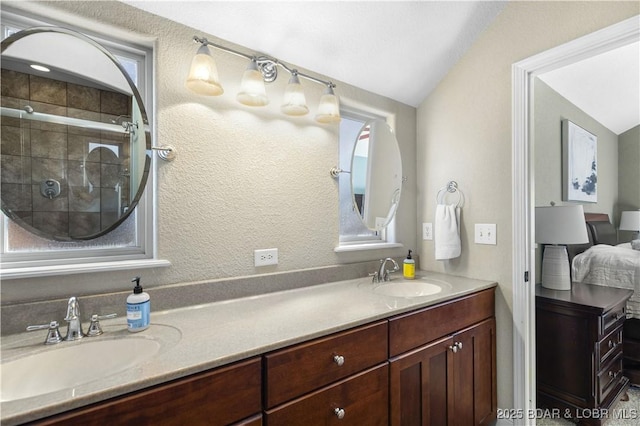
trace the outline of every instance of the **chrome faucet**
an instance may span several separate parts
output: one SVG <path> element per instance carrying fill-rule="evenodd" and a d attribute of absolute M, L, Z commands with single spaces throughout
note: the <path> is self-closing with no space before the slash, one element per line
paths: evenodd
<path fill-rule="evenodd" d="M 67 334 L 64 340 L 67 341 L 71 341 L 80 339 L 85 336 L 82 330 L 82 325 L 80 315 L 79 303 L 76 297 L 71 297 L 68 301 L 67 309 L 67 313 L 65 319 L 68 324 Z"/>
<path fill-rule="evenodd" d="M 373 282 L 385 282 L 390 281 L 390 274 L 399 271 L 400 268 L 397 262 L 393 258 L 388 257 L 388 258 L 380 260 L 380 264 L 379 269 L 376 273 L 373 274 Z M 390 270 L 386 269 L 387 262 L 391 262 L 393 265 L 393 269 Z"/>
<path fill-rule="evenodd" d="M 93 314 L 91 317 L 91 322 L 87 333 L 85 334 L 82 329 L 81 317 L 80 313 L 78 297 L 71 297 L 68 301 L 65 320 L 68 324 L 67 335 L 63 340 L 59 331 L 59 325 L 57 321 L 52 321 L 48 324 L 34 325 L 28 326 L 26 330 L 29 331 L 48 329 L 47 336 L 44 343 L 48 345 L 58 343 L 63 341 L 74 341 L 86 337 L 98 336 L 104 333 L 100 325 L 99 320 L 111 318 L 115 318 L 118 314 L 114 313 L 103 315 Z"/>

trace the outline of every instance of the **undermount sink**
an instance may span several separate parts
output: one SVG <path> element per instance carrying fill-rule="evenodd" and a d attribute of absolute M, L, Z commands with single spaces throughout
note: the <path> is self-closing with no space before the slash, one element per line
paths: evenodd
<path fill-rule="evenodd" d="M 437 294 L 446 289 L 450 288 L 450 284 L 444 281 L 428 278 L 417 278 L 414 280 L 394 280 L 387 282 L 381 283 L 373 288 L 374 293 L 386 296 L 406 298 L 412 298 L 429 296 Z"/>
<path fill-rule="evenodd" d="M 0 376 L 1 384 L 0 401 L 4 402 L 33 397 L 59 391 L 70 390 L 82 385 L 128 370 L 153 357 L 168 343 L 179 339 L 180 332 L 170 327 L 163 327 L 170 329 L 168 339 L 158 339 L 141 336 L 132 336 L 109 338 L 95 341 L 88 337 L 76 342 L 63 342 L 39 352 L 5 361 L 0 366 Z"/>

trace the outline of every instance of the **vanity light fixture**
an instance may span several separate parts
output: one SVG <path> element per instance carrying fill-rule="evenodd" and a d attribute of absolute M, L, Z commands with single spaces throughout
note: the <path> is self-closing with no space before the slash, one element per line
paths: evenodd
<path fill-rule="evenodd" d="M 224 91 L 219 82 L 217 67 L 215 61 L 211 55 L 207 46 L 203 44 L 198 50 L 192 61 L 190 71 L 185 86 L 195 93 L 210 96 L 216 96 L 221 95 Z"/>
<path fill-rule="evenodd" d="M 258 70 L 258 66 L 255 58 L 252 58 L 247 68 L 244 72 L 241 82 L 241 90 L 237 95 L 237 100 L 241 103 L 248 106 L 263 106 L 268 104 L 269 100 L 266 94 L 265 86 L 261 72 Z"/>
<path fill-rule="evenodd" d="M 265 84 L 277 80 L 278 66 L 287 71 L 291 76 L 285 90 L 281 111 L 285 114 L 293 116 L 301 116 L 309 113 L 303 88 L 299 76 L 327 87 L 321 98 L 317 114 L 315 120 L 321 123 L 334 123 L 340 121 L 339 100 L 334 91 L 335 84 L 329 81 L 325 81 L 303 73 L 289 67 L 275 58 L 263 55 L 253 56 L 210 42 L 205 38 L 193 37 L 194 42 L 201 44 L 192 62 L 186 85 L 194 93 L 210 96 L 220 96 L 224 91 L 219 81 L 216 64 L 209 50 L 209 46 L 246 58 L 250 61 L 241 81 L 241 89 L 237 96 L 237 100 L 244 105 L 255 106 L 263 106 L 268 104 L 269 100 L 266 93 Z"/>
<path fill-rule="evenodd" d="M 315 118 L 319 123 L 332 123 L 340 121 L 340 114 L 339 99 L 334 93 L 332 84 L 328 84 L 326 89 L 320 100 L 318 111 L 318 113 Z"/>
<path fill-rule="evenodd" d="M 306 115 L 309 110 L 306 104 L 306 98 L 301 84 L 299 80 L 297 70 L 293 70 L 290 78 L 285 90 L 283 102 L 281 106 L 281 111 L 287 115 L 298 116 Z"/>

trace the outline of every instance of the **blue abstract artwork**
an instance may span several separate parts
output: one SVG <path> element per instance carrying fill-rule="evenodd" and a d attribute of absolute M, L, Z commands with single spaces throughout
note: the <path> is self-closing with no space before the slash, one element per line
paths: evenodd
<path fill-rule="evenodd" d="M 576 201 L 597 203 L 597 137 L 583 128 L 568 120 L 563 120 L 562 124 L 563 148 L 563 200 L 568 201 Z"/>

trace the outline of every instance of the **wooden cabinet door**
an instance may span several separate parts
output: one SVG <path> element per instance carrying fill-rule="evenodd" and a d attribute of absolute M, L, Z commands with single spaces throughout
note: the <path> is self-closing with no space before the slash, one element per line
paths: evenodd
<path fill-rule="evenodd" d="M 432 425 L 430 426 L 462 426 L 490 424 L 496 418 L 497 410 L 495 329 L 495 319 L 491 318 L 465 330 L 392 359 L 390 366 L 390 425 L 397 426 Z"/>
<path fill-rule="evenodd" d="M 497 409 L 495 329 L 495 319 L 491 318 L 454 335 L 452 346 L 456 348 L 453 354 L 452 383 L 454 397 L 451 402 L 451 412 L 455 414 L 449 418 L 448 425 L 461 426 L 490 424 L 496 417 Z"/>
<path fill-rule="evenodd" d="M 452 373 L 453 363 L 451 347 L 453 342 L 452 337 L 447 337 L 392 359 L 390 365 L 390 426 L 398 426 L 447 425 L 447 419 L 450 413 L 448 401 L 453 400 L 453 390 L 448 378 Z"/>

